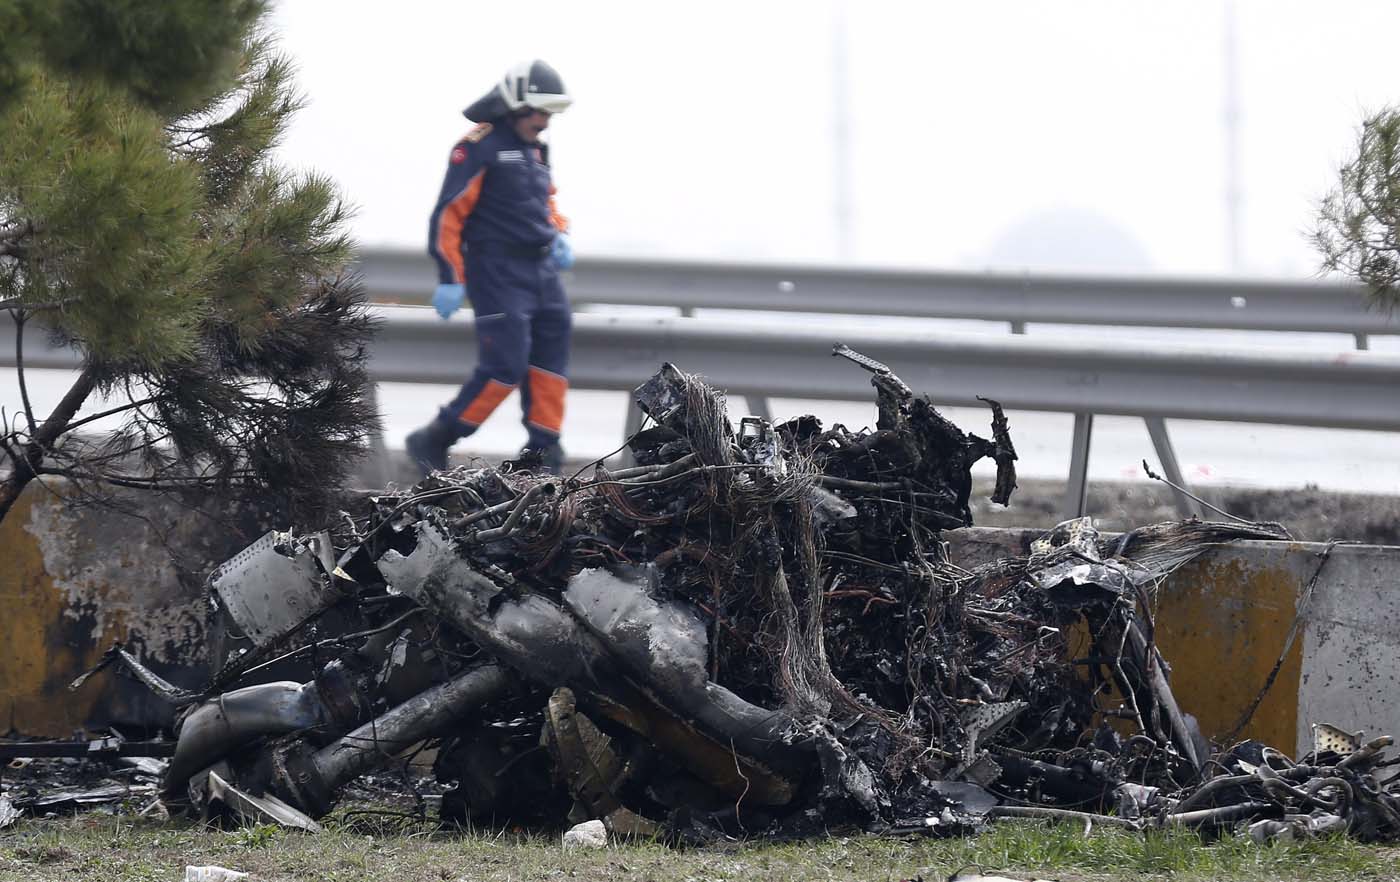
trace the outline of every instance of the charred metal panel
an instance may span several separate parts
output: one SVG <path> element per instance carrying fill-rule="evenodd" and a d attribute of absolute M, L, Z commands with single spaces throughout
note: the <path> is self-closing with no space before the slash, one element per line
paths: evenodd
<path fill-rule="evenodd" d="M 219 567 L 211 579 L 212 588 L 229 615 L 255 646 L 263 646 L 287 634 L 316 614 L 331 606 L 340 596 L 330 583 L 327 573 L 334 569 L 334 558 L 330 551 L 330 539 L 324 533 L 300 539 L 290 533 L 273 530 L 269 532 Z"/>

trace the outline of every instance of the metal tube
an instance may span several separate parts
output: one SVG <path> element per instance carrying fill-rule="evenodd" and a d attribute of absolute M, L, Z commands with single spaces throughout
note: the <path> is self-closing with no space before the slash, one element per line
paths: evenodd
<path fill-rule="evenodd" d="M 1172 730 L 1173 738 L 1180 753 L 1198 770 L 1201 766 L 1201 760 L 1197 753 L 1192 733 L 1185 720 L 1163 671 L 1162 660 L 1154 645 L 1149 647 L 1146 637 L 1136 621 L 1128 623 L 1128 634 L 1143 667 L 1147 672 L 1150 686 L 1159 704 L 1167 714 Z"/>
<path fill-rule="evenodd" d="M 1382 750 L 1395 742 L 1393 736 L 1383 735 L 1374 739 L 1355 752 L 1338 763 L 1338 768 L 1345 769 L 1352 769 L 1367 763 Z"/>
<path fill-rule="evenodd" d="M 177 745 L 162 787 L 162 797 L 169 799 L 183 799 L 189 778 L 241 745 L 261 736 L 282 734 L 329 724 L 333 721 L 314 681 L 303 684 L 283 681 L 246 687 L 222 695 L 201 705 L 186 717 L 180 728 Z"/>
<path fill-rule="evenodd" d="M 538 484 L 529 488 L 516 502 L 505 522 L 498 528 L 484 530 L 469 534 L 469 538 L 479 542 L 489 542 L 509 536 L 516 528 L 525 510 L 537 499 L 542 495 L 553 494 L 553 484 Z"/>
<path fill-rule="evenodd" d="M 1232 786 L 1240 786 L 1259 783 L 1258 778 L 1250 773 L 1245 775 L 1223 776 L 1211 779 L 1179 803 L 1173 810 L 1172 814 L 1184 814 L 1194 806 L 1200 805 L 1205 802 L 1207 797 L 1221 789 Z"/>
<path fill-rule="evenodd" d="M 1260 812 L 1274 808 L 1274 804 L 1263 802 L 1252 801 L 1243 803 L 1216 808 L 1167 815 L 1163 822 L 1169 826 L 1179 826 L 1194 827 L 1209 824 L 1225 824 L 1249 818 Z"/>
<path fill-rule="evenodd" d="M 670 463 L 646 466 L 640 466 L 608 472 L 609 479 L 621 481 L 636 478 L 646 478 L 650 480 L 667 477 L 679 473 L 690 466 L 696 460 L 696 454 L 690 453 Z M 649 481 L 638 481 L 640 485 Z"/>
<path fill-rule="evenodd" d="M 662 470 L 666 466 L 662 465 L 651 465 L 647 466 L 637 466 L 608 472 L 609 479 L 619 481 L 634 478 L 652 475 Z"/>
<path fill-rule="evenodd" d="M 1139 822 L 1121 817 L 1036 806 L 996 806 L 989 810 L 988 817 L 1028 818 L 1064 821 L 1087 821 L 1107 826 L 1113 826 L 1136 830 L 1143 828 Z"/>
<path fill-rule="evenodd" d="M 471 709 L 491 701 L 505 691 L 513 679 L 505 669 L 494 664 L 475 669 L 417 695 L 316 753 L 313 759 L 316 769 L 326 786 L 334 790 L 355 777 L 383 763 L 412 745 L 436 733 Z"/>
<path fill-rule="evenodd" d="M 519 502 L 519 497 L 499 503 L 464 516 L 453 522 L 453 527 L 459 529 L 491 516 L 508 512 Z"/>

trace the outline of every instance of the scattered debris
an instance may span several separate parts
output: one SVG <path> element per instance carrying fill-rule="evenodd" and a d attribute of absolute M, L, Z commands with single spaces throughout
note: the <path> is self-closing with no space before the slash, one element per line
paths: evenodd
<path fill-rule="evenodd" d="M 15 757 L 0 769 L 0 804 L 32 818 L 102 808 L 113 810 L 125 805 L 148 805 L 155 801 L 159 779 L 164 770 L 164 762 L 146 757 L 133 758 L 122 755 L 121 747 L 136 744 L 138 750 L 144 750 L 144 743 L 127 742 L 115 733 L 106 737 L 69 742 L 36 741 L 0 743 L 0 757 Z M 15 820 L 4 808 L 0 806 L 0 828 Z M 159 742 L 161 749 L 166 752 L 174 745 L 169 742 Z M 33 757 L 16 756 L 26 751 L 33 752 Z"/>
<path fill-rule="evenodd" d="M 85 789 L 62 789 L 13 800 L 16 806 L 28 810 L 34 814 L 53 812 L 73 811 L 101 804 L 108 804 L 126 800 L 139 795 L 155 793 L 152 786 L 134 786 L 122 783 L 116 783 Z"/>
<path fill-rule="evenodd" d="M 236 871 L 217 866 L 187 866 L 185 870 L 184 882 L 236 882 L 240 880 L 249 878 L 249 873 Z"/>
<path fill-rule="evenodd" d="M 140 763 L 134 761 L 173 755 L 175 744 L 166 741 L 129 742 L 117 736 L 77 741 L 28 741 L 0 742 L 0 760 L 19 760 L 43 757 L 102 758 L 118 758 L 158 774 L 162 771 L 162 765 L 158 761 L 153 763 Z"/>
<path fill-rule="evenodd" d="M 213 593 L 246 639 L 200 696 L 167 690 L 131 656 L 113 651 L 110 659 L 185 710 L 160 796 L 173 809 L 312 830 L 359 775 L 405 765 L 418 751 L 433 748 L 444 820 L 572 828 L 563 840 L 605 844 L 609 833 L 700 843 L 728 836 L 802 837 L 842 829 L 944 835 L 972 832 L 1001 817 L 1047 818 L 1124 827 L 1242 828 L 1259 841 L 1343 831 L 1367 841 L 1400 839 L 1400 791 L 1382 751 L 1392 742 L 1319 727 L 1319 749 L 1297 762 L 1255 741 L 1215 749 L 1175 698 L 1152 618 L 1158 585 L 1175 570 L 1223 541 L 1287 538 L 1276 525 L 1183 521 L 1100 537 L 1087 518 L 1065 523 L 1035 543 L 1030 554 L 966 571 L 948 562 L 942 531 L 970 524 L 971 464 L 987 456 L 997 463 L 996 500 L 1006 504 L 1015 488 L 1015 452 L 1001 407 L 991 400 L 992 440 L 963 433 L 883 365 L 841 346 L 835 353 L 871 372 L 878 409 L 876 429 L 855 431 L 806 416 L 775 424 L 752 416 L 731 427 L 723 395 L 668 363 L 634 395 L 653 424 L 629 440 L 637 467 L 559 478 L 507 465 L 438 472 L 407 491 L 383 492 L 317 537 L 272 533 L 218 570 Z M 310 680 L 257 683 L 272 667 L 303 664 Z"/>
<path fill-rule="evenodd" d="M 255 796 L 244 792 L 225 781 L 217 772 L 211 769 L 205 772 L 199 781 L 194 785 L 202 790 L 200 802 L 208 814 L 207 819 L 211 820 L 220 815 L 222 811 L 232 815 L 241 823 L 249 825 L 270 824 L 311 833 L 321 832 L 321 826 L 303 813 L 283 802 L 274 795 Z"/>

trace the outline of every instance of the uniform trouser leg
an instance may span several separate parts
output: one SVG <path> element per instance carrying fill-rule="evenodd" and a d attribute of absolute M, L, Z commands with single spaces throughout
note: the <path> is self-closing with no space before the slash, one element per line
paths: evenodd
<path fill-rule="evenodd" d="M 556 270 L 549 261 L 541 262 L 540 296 L 537 307 L 530 319 L 530 344 L 525 381 L 521 388 L 523 420 L 529 439 L 528 446 L 541 450 L 557 444 L 561 433 L 568 382 L 567 373 L 572 322 L 570 308 Z"/>
<path fill-rule="evenodd" d="M 459 438 L 472 434 L 507 396 L 522 383 L 525 377 L 531 343 L 531 323 L 537 296 L 510 257 L 484 256 L 468 260 L 468 292 L 475 315 L 475 332 L 478 345 L 478 363 L 453 400 L 442 409 L 439 419 L 453 423 Z"/>

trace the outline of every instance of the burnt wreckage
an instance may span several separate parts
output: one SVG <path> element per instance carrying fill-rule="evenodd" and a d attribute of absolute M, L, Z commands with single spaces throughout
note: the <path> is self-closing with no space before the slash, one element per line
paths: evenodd
<path fill-rule="evenodd" d="M 968 571 L 950 565 L 940 532 L 970 524 L 971 464 L 989 456 L 998 466 L 994 500 L 1005 504 L 1015 487 L 1015 453 L 1000 406 L 991 400 L 992 439 L 965 434 L 879 363 L 839 346 L 836 352 L 871 372 L 879 409 L 876 429 L 853 431 L 806 416 L 776 424 L 750 417 L 731 427 L 723 394 L 668 364 L 634 395 L 653 424 L 629 440 L 636 467 L 562 479 L 507 466 L 440 471 L 407 491 L 382 493 L 318 537 L 273 533 L 224 565 L 211 583 L 243 646 L 199 696 L 170 689 L 119 650 L 111 656 L 185 709 L 160 792 L 167 805 L 271 819 L 312 829 L 354 777 L 398 762 L 413 745 L 434 745 L 445 819 L 549 826 L 600 818 L 615 833 L 701 841 L 723 834 L 799 836 L 834 830 L 963 832 L 1003 816 L 1085 818 L 1116 825 L 1248 826 L 1259 839 L 1343 829 L 1369 840 L 1400 836 L 1400 802 L 1394 778 L 1381 784 L 1386 740 L 1327 747 L 1299 764 L 1254 741 L 1215 752 L 1174 696 L 1153 635 L 1152 596 L 1166 575 L 1222 540 L 1283 537 L 1275 525 L 1186 521 L 1100 538 L 1086 521 L 1070 522 L 1035 543 L 1031 554 Z M 310 665 L 311 680 L 237 687 L 291 658 Z"/>

